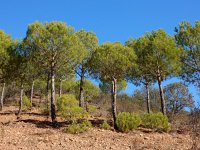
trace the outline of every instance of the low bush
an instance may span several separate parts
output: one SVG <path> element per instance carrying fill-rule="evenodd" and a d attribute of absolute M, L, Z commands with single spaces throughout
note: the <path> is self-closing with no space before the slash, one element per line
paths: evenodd
<path fill-rule="evenodd" d="M 22 107 L 23 111 L 26 111 L 32 107 L 30 106 L 32 106 L 30 101 L 27 96 L 23 96 L 22 99 Z"/>
<path fill-rule="evenodd" d="M 80 133 L 84 133 L 82 132 L 86 131 L 86 128 L 81 126 L 82 125 L 74 123 L 71 125 L 64 129 L 66 130 L 63 130 L 67 133 L 75 134 Z"/>
<path fill-rule="evenodd" d="M 100 128 L 107 130 L 108 130 L 112 127 L 105 121 L 104 120 L 103 124 L 100 125 Z"/>
<path fill-rule="evenodd" d="M 95 113 L 97 109 L 97 107 L 93 105 L 89 104 L 87 107 L 87 110 L 89 114 Z"/>
<path fill-rule="evenodd" d="M 58 112 L 61 112 L 65 110 L 67 106 L 68 107 L 71 107 L 78 106 L 78 102 L 73 94 L 66 94 L 62 95 L 62 96 L 58 98 L 57 103 L 57 108 Z"/>
<path fill-rule="evenodd" d="M 90 121 L 86 120 L 85 119 L 82 123 L 82 126 L 89 127 L 89 128 L 92 127 L 92 123 Z"/>
<path fill-rule="evenodd" d="M 170 128 L 170 124 L 168 120 L 167 116 L 165 116 L 160 112 L 158 113 L 145 113 L 142 118 L 142 123 L 144 127 L 149 128 L 161 130 L 168 131 Z"/>
<path fill-rule="evenodd" d="M 126 112 L 121 112 L 123 113 L 119 113 L 117 117 L 116 123 L 119 131 L 123 132 L 127 132 L 138 127 L 141 123 L 141 119 L 139 115 L 137 114 Z"/>
<path fill-rule="evenodd" d="M 73 123 L 77 122 L 77 120 L 84 118 L 87 114 L 85 110 L 82 108 L 78 106 L 78 102 L 75 97 L 74 95 L 70 94 L 66 94 L 58 98 L 57 103 L 57 109 L 61 116 L 67 120 L 68 121 L 72 121 Z"/>
<path fill-rule="evenodd" d="M 48 107 L 48 105 L 44 103 L 40 103 L 42 104 L 39 104 L 38 108 L 42 114 L 47 115 L 51 114 L 50 113 Z"/>
<path fill-rule="evenodd" d="M 76 124 L 78 123 L 73 123 L 69 126 L 67 128 L 66 127 L 64 131 L 67 133 L 75 134 L 80 133 L 82 133 L 88 130 L 88 127 L 89 129 L 92 125 L 90 121 L 83 121 L 82 123 Z"/>

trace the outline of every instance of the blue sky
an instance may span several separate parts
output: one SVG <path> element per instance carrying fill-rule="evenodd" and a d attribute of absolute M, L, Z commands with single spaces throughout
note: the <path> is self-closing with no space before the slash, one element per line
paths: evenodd
<path fill-rule="evenodd" d="M 138 38 L 146 32 L 162 28 L 167 31 L 168 34 L 173 35 L 174 33 L 174 29 L 181 21 L 185 20 L 193 23 L 198 20 L 200 20 L 200 0 L 140 0 L 136 1 L 132 0 L 28 0 L 2 0 L 0 3 L 0 28 L 14 37 L 12 38 L 24 38 L 28 24 L 31 24 L 37 20 L 42 22 L 49 21 L 62 21 L 73 27 L 77 30 L 84 29 L 95 32 L 101 43 L 108 41 L 114 42 L 117 41 L 124 43 L 129 37 Z M 190 90 L 193 94 L 196 100 L 200 101 L 194 87 L 190 85 Z M 129 85 L 126 91 L 130 94 L 133 90 L 133 86 Z M 165 85 L 171 82 L 177 81 L 176 78 L 163 83 Z"/>

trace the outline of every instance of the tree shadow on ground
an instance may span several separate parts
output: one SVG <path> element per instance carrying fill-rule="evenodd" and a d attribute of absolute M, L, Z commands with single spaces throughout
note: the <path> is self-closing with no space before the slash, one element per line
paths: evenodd
<path fill-rule="evenodd" d="M 109 120 L 105 121 L 107 120 L 103 119 L 96 118 L 94 119 L 88 120 L 92 123 L 93 127 L 100 127 L 101 123 L 102 124 L 106 121 L 107 123 L 112 126 L 113 125 L 113 121 L 111 119 Z"/>
<path fill-rule="evenodd" d="M 9 115 L 15 114 L 16 112 L 17 111 L 13 111 L 9 110 L 11 111 L 1 112 L 0 111 L 0 116 Z"/>
<path fill-rule="evenodd" d="M 23 116 L 24 115 L 35 116 L 48 117 L 48 115 L 46 114 L 37 113 L 33 112 L 22 112 L 21 116 L 22 115 Z M 15 111 L 10 111 L 0 112 L 0 116 L 9 115 L 13 115 L 13 114 L 17 115 L 18 111 L 19 110 L 13 110 Z"/>
<path fill-rule="evenodd" d="M 36 125 L 36 127 L 41 128 L 52 128 L 59 129 L 65 127 L 66 127 L 71 124 L 73 123 L 70 121 L 61 121 L 53 123 L 50 121 L 46 120 L 40 121 L 42 120 L 32 119 L 21 119 L 16 122 L 19 122 L 30 123 Z M 89 120 L 92 124 L 93 127 L 100 127 L 101 123 L 102 125 L 104 121 L 105 120 L 101 119 L 96 118 L 96 119 Z M 112 125 L 112 120 L 108 120 L 107 122 L 111 125 Z M 84 120 L 79 120 L 78 123 L 80 123 Z"/>
<path fill-rule="evenodd" d="M 59 129 L 63 127 L 65 127 L 70 123 L 66 121 L 53 123 L 51 121 L 43 120 L 44 121 L 33 119 L 23 119 L 16 121 L 19 122 L 30 123 L 36 125 L 36 127 L 41 128 L 54 128 Z"/>

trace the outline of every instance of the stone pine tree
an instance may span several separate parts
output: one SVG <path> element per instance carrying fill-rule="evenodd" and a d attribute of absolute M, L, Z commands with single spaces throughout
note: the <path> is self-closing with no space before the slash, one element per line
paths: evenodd
<path fill-rule="evenodd" d="M 19 110 L 17 114 L 17 118 L 19 119 L 21 115 L 22 111 L 22 100 L 24 93 L 24 85 L 28 83 L 31 75 L 30 68 L 29 54 L 26 50 L 22 48 L 22 43 L 18 42 L 16 42 L 13 46 L 11 50 L 9 51 L 9 55 L 10 57 L 9 62 L 6 69 L 7 77 L 8 77 L 20 86 L 20 93 L 19 106 Z"/>
<path fill-rule="evenodd" d="M 37 78 L 41 77 L 44 72 L 44 69 L 43 71 L 41 67 L 40 69 L 40 67 L 36 65 L 32 62 L 30 56 L 31 58 L 31 54 L 29 57 L 30 58 L 29 63 L 29 72 L 30 72 L 29 76 L 29 80 L 31 83 L 30 97 L 31 107 L 32 107 L 34 93 L 35 81 L 36 79 L 37 81 Z"/>
<path fill-rule="evenodd" d="M 99 84 L 99 88 L 101 89 L 101 93 L 102 92 L 105 94 L 109 94 L 111 90 L 112 86 L 112 82 L 101 81 Z M 127 81 L 125 80 L 118 80 L 117 83 L 116 87 L 117 85 L 117 93 L 119 93 L 125 90 L 127 86 Z"/>
<path fill-rule="evenodd" d="M 25 40 L 24 38 L 24 42 L 26 43 L 26 49 L 29 50 L 32 56 L 32 61 L 39 66 L 49 71 L 50 71 L 51 89 L 51 99 L 50 103 L 51 113 L 51 117 L 53 125 L 55 125 L 56 121 L 56 109 L 55 88 L 55 78 L 56 74 L 58 71 L 68 67 L 69 66 L 76 66 L 77 62 L 82 60 L 82 51 L 79 51 L 80 48 L 78 43 L 78 39 L 75 35 L 74 32 L 75 33 L 74 29 L 66 25 L 65 23 L 61 22 L 49 22 L 44 23 L 36 22 L 30 25 L 29 25 Z"/>
<path fill-rule="evenodd" d="M 8 64 L 9 56 L 8 52 L 11 47 L 13 42 L 12 43 L 12 39 L 11 36 L 7 35 L 6 34 L 4 31 L 0 30 L 0 83 L 2 83 L 2 89 L 0 97 L 1 97 L 0 102 L 0 112 L 3 108 L 3 104 L 4 94 L 5 88 L 6 74 L 5 69 L 6 71 L 6 65 Z"/>
<path fill-rule="evenodd" d="M 147 46 L 149 48 L 140 49 L 140 53 L 146 56 L 145 61 L 149 62 L 147 63 L 146 70 L 148 70 L 151 75 L 157 79 L 160 93 L 161 103 L 161 110 L 164 115 L 166 115 L 166 111 L 165 100 L 163 91 L 162 82 L 164 80 L 168 77 L 171 77 L 178 74 L 180 72 L 181 68 L 180 58 L 182 51 L 181 49 L 177 48 L 175 43 L 175 39 L 167 34 L 164 30 L 157 30 L 146 34 L 145 37 L 148 43 Z"/>
<path fill-rule="evenodd" d="M 175 37 L 177 45 L 178 46 L 182 47 L 184 50 L 184 52 L 181 58 L 182 65 L 182 69 L 181 76 L 186 82 L 195 84 L 200 90 L 200 23 L 198 20 L 193 27 L 189 22 L 183 22 L 179 24 L 179 27 L 175 28 L 175 33 L 176 31 Z"/>
<path fill-rule="evenodd" d="M 155 82 L 155 77 L 152 75 L 150 70 L 148 66 L 150 62 L 149 56 L 144 53 L 144 51 L 148 51 L 149 50 L 151 45 L 150 42 L 152 42 L 148 39 L 147 35 L 141 37 L 137 40 L 132 39 L 132 38 L 127 41 L 126 44 L 127 46 L 132 48 L 137 56 L 137 68 L 132 68 L 134 69 L 130 71 L 129 76 L 129 80 L 134 84 L 138 86 L 142 84 L 145 85 L 146 91 L 146 99 L 147 107 L 147 111 L 149 114 L 151 110 L 150 105 L 150 94 L 149 87 L 151 83 Z"/>
<path fill-rule="evenodd" d="M 76 35 L 77 36 L 81 46 L 81 51 L 82 49 L 85 53 L 84 58 L 80 64 L 76 67 L 76 73 L 79 75 L 80 79 L 80 84 L 79 101 L 79 105 L 80 107 L 84 107 L 84 82 L 87 71 L 87 65 L 90 65 L 88 64 L 87 63 L 89 58 L 92 50 L 96 48 L 98 44 L 98 40 L 95 34 L 91 32 L 83 31 L 85 30 L 81 30 L 77 32 Z"/>
<path fill-rule="evenodd" d="M 67 67 L 66 65 L 66 68 L 64 68 L 58 71 L 57 74 L 57 81 L 59 84 L 59 88 L 58 92 L 59 90 L 58 94 L 59 92 L 59 96 L 60 98 L 63 92 L 62 88 L 63 86 L 63 81 L 64 81 L 72 77 L 73 76 L 75 76 L 75 71 L 74 66 L 69 66 Z"/>
<path fill-rule="evenodd" d="M 84 90 L 84 100 L 86 111 L 89 112 L 89 103 L 96 97 L 100 94 L 100 90 L 99 87 L 94 84 L 89 80 L 85 80 L 84 83 L 84 88 L 83 86 Z M 76 82 L 75 92 L 78 96 L 79 98 L 80 94 L 80 80 Z"/>
<path fill-rule="evenodd" d="M 91 59 L 89 60 L 90 66 L 91 64 L 90 72 L 93 76 L 94 77 L 101 80 L 102 81 L 112 82 L 111 95 L 111 101 L 112 111 L 114 123 L 114 128 L 117 129 L 116 122 L 117 113 L 116 106 L 117 81 L 125 79 L 127 73 L 129 69 L 131 69 L 135 63 L 136 57 L 133 50 L 128 47 L 121 45 L 123 44 L 117 43 L 106 43 L 100 46 L 92 52 Z"/>

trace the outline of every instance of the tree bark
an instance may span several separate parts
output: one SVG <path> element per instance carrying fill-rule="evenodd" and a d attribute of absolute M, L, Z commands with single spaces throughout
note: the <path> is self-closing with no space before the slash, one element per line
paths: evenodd
<path fill-rule="evenodd" d="M 84 83 L 84 69 L 82 66 L 81 73 L 80 85 L 80 89 L 79 100 L 79 106 L 83 108 L 84 108 L 84 87 L 83 89 Z"/>
<path fill-rule="evenodd" d="M 150 101 L 149 88 L 149 84 L 147 80 L 145 84 L 146 90 L 146 94 L 147 108 L 147 112 L 150 113 Z"/>
<path fill-rule="evenodd" d="M 51 74 L 51 117 L 53 125 L 55 125 L 56 121 L 56 112 L 55 97 L 55 76 L 54 67 L 54 63 L 52 63 Z"/>
<path fill-rule="evenodd" d="M 17 119 L 19 119 L 21 115 L 22 111 L 22 102 L 24 87 L 23 89 L 23 84 L 21 84 L 21 88 L 20 97 L 19 106 L 19 110 L 17 115 Z"/>
<path fill-rule="evenodd" d="M 31 92 L 30 103 L 31 101 L 31 106 L 32 108 L 32 103 L 34 91 L 34 81 L 32 83 Z"/>
<path fill-rule="evenodd" d="M 2 91 L 1 96 L 0 109 L 1 112 L 3 109 L 3 103 L 4 95 L 5 87 L 5 83 L 3 83 Z"/>
<path fill-rule="evenodd" d="M 86 111 L 87 112 L 89 112 L 88 104 L 87 100 L 85 103 Z"/>
<path fill-rule="evenodd" d="M 50 73 L 48 72 L 47 78 L 46 91 L 46 100 L 47 110 L 49 110 L 49 83 L 50 77 Z"/>
<path fill-rule="evenodd" d="M 111 96 L 112 102 L 111 100 L 112 110 L 114 125 L 114 129 L 118 130 L 116 129 L 118 129 L 116 123 L 117 114 L 116 107 L 116 98 L 117 88 L 116 84 L 117 80 L 114 78 L 113 77 L 112 86 L 111 92 Z"/>
<path fill-rule="evenodd" d="M 159 87 L 160 96 L 161 102 L 161 110 L 164 116 L 165 114 L 166 116 L 166 109 L 164 95 L 162 84 L 161 82 L 161 78 L 160 74 L 158 74 L 157 79 Z"/>
<path fill-rule="evenodd" d="M 59 92 L 59 97 L 61 97 L 62 93 L 62 79 L 60 79 Z"/>

